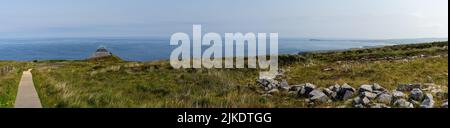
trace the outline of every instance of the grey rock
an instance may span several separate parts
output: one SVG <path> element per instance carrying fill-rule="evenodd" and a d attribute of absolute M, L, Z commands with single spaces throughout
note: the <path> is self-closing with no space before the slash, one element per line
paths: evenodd
<path fill-rule="evenodd" d="M 383 91 L 375 90 L 372 92 L 378 95 L 379 95 L 386 92 L 387 91 Z"/>
<path fill-rule="evenodd" d="M 353 99 L 353 104 L 356 105 L 360 105 L 358 104 L 365 105 L 369 105 L 371 101 L 366 97 L 357 97 Z"/>
<path fill-rule="evenodd" d="M 311 92 L 316 89 L 316 86 L 310 83 L 306 83 L 305 86 L 305 94 L 309 94 Z"/>
<path fill-rule="evenodd" d="M 376 83 L 374 83 L 373 88 L 373 90 L 382 92 L 386 90 L 385 88 L 384 88 L 380 85 Z"/>
<path fill-rule="evenodd" d="M 324 88 L 323 91 L 327 96 L 332 97 L 333 93 L 335 93 L 335 92 L 328 88 Z"/>
<path fill-rule="evenodd" d="M 329 100 L 329 96 L 328 98 L 327 95 L 320 90 L 314 90 L 310 92 L 309 95 L 310 98 L 309 98 L 312 102 L 321 103 L 325 103 Z"/>
<path fill-rule="evenodd" d="M 448 108 L 448 101 L 447 101 L 441 105 L 441 108 Z"/>
<path fill-rule="evenodd" d="M 359 89 L 359 93 L 366 92 L 371 92 L 374 90 L 372 88 L 374 87 L 371 85 L 361 85 Z"/>
<path fill-rule="evenodd" d="M 402 92 L 398 91 L 394 91 L 393 90 L 392 95 L 394 99 L 399 99 L 406 98 L 406 95 Z"/>
<path fill-rule="evenodd" d="M 429 93 L 428 92 L 425 96 L 424 100 L 420 106 L 422 108 L 433 108 L 435 103 L 434 98 L 433 100 L 433 95 Z"/>
<path fill-rule="evenodd" d="M 269 91 L 273 89 L 278 87 L 279 86 L 279 82 L 275 80 L 271 79 L 259 79 L 258 81 L 257 79 L 257 84 L 265 90 L 263 91 Z"/>
<path fill-rule="evenodd" d="M 352 101 L 353 105 L 363 104 L 362 103 L 362 98 L 358 97 L 355 97 Z"/>
<path fill-rule="evenodd" d="M 385 104 L 377 103 L 370 105 L 370 108 L 391 108 L 391 107 Z"/>
<path fill-rule="evenodd" d="M 361 103 L 364 105 L 369 105 L 371 103 L 370 99 L 366 98 L 368 97 L 363 97 L 365 98 L 362 98 Z"/>
<path fill-rule="evenodd" d="M 296 92 L 296 93 L 302 89 L 303 87 L 300 85 L 295 85 L 289 88 L 289 92 Z"/>
<path fill-rule="evenodd" d="M 363 97 L 365 97 L 372 100 L 373 98 L 374 100 L 377 96 L 377 94 L 370 92 L 362 92 L 360 96 Z"/>
<path fill-rule="evenodd" d="M 264 87 L 264 91 L 270 91 L 272 89 L 269 87 Z"/>
<path fill-rule="evenodd" d="M 332 92 L 332 93 L 329 97 L 333 99 L 334 100 L 340 100 L 340 98 L 338 96 L 337 92 Z"/>
<path fill-rule="evenodd" d="M 377 102 L 381 103 L 388 104 L 388 105 L 392 103 L 393 98 L 392 94 L 387 93 L 383 93 L 379 95 L 376 99 Z"/>
<path fill-rule="evenodd" d="M 343 99 L 344 101 L 350 99 L 354 96 L 355 93 L 352 91 L 348 90 L 347 89 L 342 97 L 342 101 Z"/>
<path fill-rule="evenodd" d="M 422 101 L 422 100 L 424 96 L 424 94 L 422 90 L 415 88 L 417 89 L 414 89 L 412 90 L 410 95 L 410 99 L 417 101 Z"/>
<path fill-rule="evenodd" d="M 267 79 L 259 79 L 258 81 L 257 79 L 257 84 L 261 86 L 266 87 L 271 83 L 271 81 Z"/>
<path fill-rule="evenodd" d="M 342 85 L 341 89 L 344 90 L 349 90 L 355 92 L 356 90 L 356 89 L 346 83 Z"/>
<path fill-rule="evenodd" d="M 365 106 L 361 104 L 358 104 L 354 105 L 354 108 L 365 108 Z"/>
<path fill-rule="evenodd" d="M 298 91 L 298 96 L 301 97 L 305 97 L 307 93 L 306 92 L 305 86 L 301 86 L 303 87 Z"/>
<path fill-rule="evenodd" d="M 401 92 L 412 91 L 414 89 L 421 89 L 421 85 L 419 84 L 401 84 L 397 86 L 397 91 L 403 91 Z"/>
<path fill-rule="evenodd" d="M 344 100 L 344 101 L 349 99 L 353 97 L 355 93 L 355 89 L 349 85 L 345 83 L 345 84 L 341 86 L 341 88 L 335 93 L 337 93 L 335 97 L 333 97 L 334 99 L 339 100 Z"/>
<path fill-rule="evenodd" d="M 282 80 L 282 82 L 280 84 L 280 89 L 287 90 L 291 89 L 290 88 L 289 85 L 286 80 Z"/>
<path fill-rule="evenodd" d="M 414 105 L 410 102 L 406 101 L 408 100 L 403 99 L 399 99 L 394 102 L 394 106 L 401 108 L 414 108 Z"/>
<path fill-rule="evenodd" d="M 337 84 L 333 86 L 330 86 L 329 88 L 330 90 L 335 92 L 339 92 L 341 90 L 341 86 Z"/>

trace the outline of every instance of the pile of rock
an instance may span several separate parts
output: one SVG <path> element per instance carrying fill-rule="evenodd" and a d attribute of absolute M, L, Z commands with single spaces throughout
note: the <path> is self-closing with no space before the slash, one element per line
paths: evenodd
<path fill-rule="evenodd" d="M 358 93 L 357 97 L 352 100 L 353 106 L 357 108 L 389 108 L 388 104 L 392 103 L 393 97 L 391 94 L 389 94 L 387 90 L 378 84 L 374 83 L 376 84 L 370 85 L 366 84 L 360 86 L 357 92 Z"/>
<path fill-rule="evenodd" d="M 290 88 L 289 91 L 290 94 L 293 94 L 299 97 L 307 98 L 306 101 L 312 104 L 315 103 L 320 103 L 331 102 L 329 97 L 325 94 L 322 88 L 317 88 L 316 85 L 309 83 L 304 83 L 306 84 L 295 85 Z"/>
<path fill-rule="evenodd" d="M 342 85 L 337 84 L 326 88 L 318 88 L 315 84 L 308 83 L 290 86 L 285 79 L 280 82 L 276 80 L 270 79 L 261 79 L 256 82 L 264 91 L 263 96 L 271 96 L 278 93 L 285 92 L 300 98 L 306 98 L 306 102 L 310 104 L 314 104 L 329 103 L 335 101 L 343 101 L 353 107 L 358 108 L 389 108 L 393 107 L 402 108 L 413 108 L 417 107 L 424 108 L 431 108 L 435 107 L 435 96 L 441 99 L 448 99 L 448 92 L 446 92 L 434 85 L 406 84 L 399 85 L 396 90 L 390 91 L 376 83 L 370 85 L 368 84 L 362 85 L 357 89 L 354 88 L 346 83 Z M 447 101 L 439 107 L 448 108 L 448 101 Z"/>
<path fill-rule="evenodd" d="M 435 99 L 432 93 L 427 91 L 431 87 L 436 87 L 434 86 L 430 86 L 426 84 L 403 84 L 398 86 L 396 90 L 392 91 L 388 91 L 379 85 L 375 84 L 373 85 L 362 85 L 359 89 L 359 97 L 354 98 L 354 107 L 362 108 L 366 108 L 368 107 L 373 108 L 377 108 L 381 107 L 384 108 L 388 108 L 391 106 L 399 108 L 413 108 L 417 107 L 424 108 L 435 108 Z M 436 95 L 443 95 L 447 98 L 448 93 L 442 91 L 442 90 L 438 91 L 434 90 Z M 404 94 L 409 92 L 409 95 Z"/>

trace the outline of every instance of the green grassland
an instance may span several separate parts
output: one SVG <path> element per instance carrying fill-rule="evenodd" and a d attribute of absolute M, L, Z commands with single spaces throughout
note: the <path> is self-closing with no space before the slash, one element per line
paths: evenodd
<path fill-rule="evenodd" d="M 15 62 L 7 61 L 0 61 L 0 108 L 5 108 L 13 107 L 14 105 L 15 98 L 17 93 L 18 86 L 21 76 L 23 68 L 24 68 L 28 67 L 26 63 Z"/>
<path fill-rule="evenodd" d="M 126 62 L 116 58 L 110 58 L 103 60 L 71 61 L 49 61 L 29 62 L 33 67 L 33 75 L 35 84 L 44 107 L 83 108 L 121 108 L 125 107 L 146 108 L 175 108 L 179 107 L 188 108 L 254 108 L 291 108 L 314 107 L 335 107 L 345 104 L 340 102 L 328 103 L 310 107 L 303 99 L 284 93 L 280 93 L 270 97 L 263 97 L 256 83 L 259 73 L 259 69 L 173 69 L 168 61 L 146 62 Z M 309 53 L 304 53 L 297 55 L 280 55 L 280 61 L 281 69 L 285 72 L 283 78 L 290 84 L 312 83 L 320 87 L 326 87 L 336 84 L 348 83 L 352 86 L 357 87 L 362 84 L 378 83 L 389 89 L 394 89 L 398 84 L 411 83 L 428 83 L 433 82 L 438 85 L 448 87 L 448 42 L 430 43 L 393 46 L 377 48 Z M 15 86 L 12 81 L 10 86 Z M 0 83 L 5 83 L 4 79 Z"/>

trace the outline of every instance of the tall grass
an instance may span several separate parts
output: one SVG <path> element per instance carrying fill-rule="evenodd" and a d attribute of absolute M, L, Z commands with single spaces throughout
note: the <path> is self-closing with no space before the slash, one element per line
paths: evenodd
<path fill-rule="evenodd" d="M 258 69 L 172 69 L 169 63 L 165 61 L 142 63 L 138 62 L 108 61 L 91 61 L 75 61 L 41 62 L 36 63 L 33 73 L 35 82 L 44 107 L 69 107 L 94 108 L 98 107 L 115 108 L 129 107 L 156 108 L 162 107 L 167 108 L 194 108 L 199 107 L 203 108 L 254 107 L 272 108 L 277 107 L 310 107 L 302 99 L 282 93 L 271 97 L 262 97 L 254 83 L 258 76 Z M 447 42 L 440 43 L 396 46 L 381 48 L 322 53 L 311 53 L 299 55 L 286 55 L 280 56 L 280 62 L 284 71 L 289 84 L 297 84 L 309 82 L 322 87 L 330 85 L 348 83 L 355 87 L 363 84 L 378 83 L 390 89 L 401 83 L 425 83 L 432 79 L 436 83 L 443 86 L 448 86 L 448 55 Z M 344 104 L 339 102 L 314 107 L 328 107 Z M 437 57 L 411 58 L 423 54 Z M 384 57 L 402 58 L 397 60 L 379 59 Z"/>
<path fill-rule="evenodd" d="M 3 70 L 0 74 L 0 108 L 9 108 L 14 106 L 14 103 L 17 92 L 18 86 L 21 76 L 23 69 L 27 67 L 28 65 L 29 64 L 19 62 L 1 61 L 0 62 L 0 70 Z"/>

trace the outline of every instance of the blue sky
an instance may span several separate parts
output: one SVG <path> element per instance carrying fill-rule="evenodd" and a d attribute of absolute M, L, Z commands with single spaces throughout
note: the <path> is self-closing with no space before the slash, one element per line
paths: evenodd
<path fill-rule="evenodd" d="M 191 32 L 193 24 L 202 24 L 204 32 L 216 32 L 220 33 L 229 32 L 278 32 L 281 37 L 333 38 L 351 38 L 378 39 L 448 37 L 448 0 L 443 0 L 0 0 L 0 38 L 31 37 L 100 37 L 133 36 L 159 36 L 166 37 L 176 32 Z"/>

